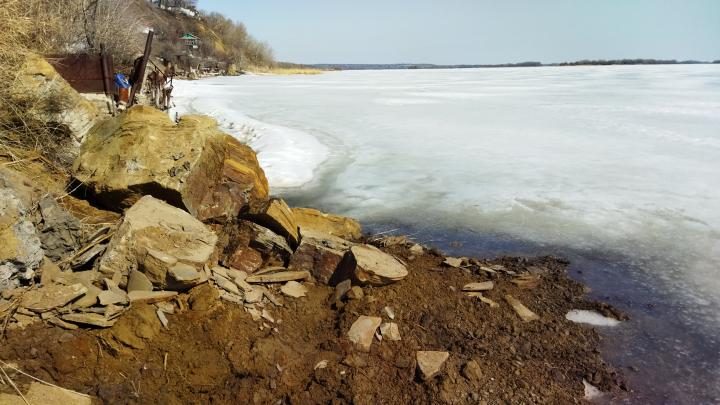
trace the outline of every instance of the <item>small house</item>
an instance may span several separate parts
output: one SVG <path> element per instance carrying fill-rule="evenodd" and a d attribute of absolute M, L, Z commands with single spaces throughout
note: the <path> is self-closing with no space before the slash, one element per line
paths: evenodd
<path fill-rule="evenodd" d="M 190 53 L 194 50 L 198 49 L 199 42 L 200 42 L 198 37 L 190 33 L 185 33 L 179 38 L 180 40 L 183 44 L 188 52 Z"/>

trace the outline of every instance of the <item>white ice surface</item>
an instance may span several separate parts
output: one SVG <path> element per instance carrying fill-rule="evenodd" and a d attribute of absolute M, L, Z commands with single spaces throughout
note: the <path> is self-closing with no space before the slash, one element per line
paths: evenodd
<path fill-rule="evenodd" d="M 479 234 L 502 234 L 549 246 L 561 245 L 584 251 L 617 254 L 630 259 L 632 265 L 651 275 L 654 283 L 689 303 L 680 315 L 703 325 L 720 323 L 720 65 L 683 65 L 675 66 L 612 66 L 445 70 L 332 72 L 316 76 L 247 76 L 176 83 L 178 111 L 193 110 L 217 116 L 226 129 L 259 150 L 259 157 L 275 192 L 283 193 L 283 187 L 304 186 L 321 206 L 368 221 L 395 219 L 428 226 L 468 229 Z"/>
<path fill-rule="evenodd" d="M 578 309 L 569 311 L 566 315 L 566 319 L 576 323 L 582 323 L 591 325 L 596 326 L 605 326 L 610 327 L 617 326 L 621 322 L 617 320 L 612 318 L 606 317 L 599 313 L 594 311 L 586 310 L 576 310 Z"/>
<path fill-rule="evenodd" d="M 182 83 L 174 89 L 174 102 L 176 106 L 170 112 L 172 116 L 199 112 L 215 117 L 221 128 L 252 147 L 258 153 L 258 159 L 265 171 L 271 186 L 277 188 L 298 187 L 312 180 L 316 168 L 327 159 L 329 149 L 313 135 L 302 130 L 259 121 L 245 115 L 235 107 L 234 97 L 241 97 L 243 93 L 236 93 L 232 85 L 221 86 L 209 86 L 209 90 L 199 90 Z M 199 86 L 206 82 L 197 82 Z"/>

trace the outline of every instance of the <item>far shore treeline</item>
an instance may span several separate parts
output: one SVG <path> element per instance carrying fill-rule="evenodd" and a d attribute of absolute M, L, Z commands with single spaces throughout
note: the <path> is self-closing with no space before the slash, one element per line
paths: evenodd
<path fill-rule="evenodd" d="M 580 66 L 603 65 L 661 65 L 684 64 L 720 64 L 720 60 L 708 61 L 684 60 L 680 61 L 676 60 L 646 59 L 620 59 L 604 60 L 601 59 L 597 60 L 581 60 L 572 62 L 550 63 L 545 64 L 541 62 L 531 61 L 516 63 L 492 64 L 424 64 L 408 63 L 386 64 L 322 64 L 306 65 L 315 68 L 327 70 L 371 70 L 394 69 L 451 69 L 474 68 L 492 68 L 525 67 L 560 66 Z"/>

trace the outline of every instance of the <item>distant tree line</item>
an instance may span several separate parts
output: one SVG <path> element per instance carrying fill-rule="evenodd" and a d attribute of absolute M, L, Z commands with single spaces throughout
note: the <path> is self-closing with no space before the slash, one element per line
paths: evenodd
<path fill-rule="evenodd" d="M 580 61 L 545 64 L 538 62 L 532 61 L 516 63 L 494 64 L 465 64 L 447 65 L 425 64 L 409 64 L 405 63 L 393 64 L 316 64 L 308 66 L 316 68 L 328 70 L 375 70 L 398 69 L 446 69 L 469 68 L 492 68 L 515 67 L 567 66 L 602 65 L 647 65 L 670 64 L 707 64 L 709 63 L 720 64 L 720 60 L 716 60 L 712 62 L 691 60 L 682 60 L 636 59 L 619 59 L 617 60 L 580 60 Z"/>
<path fill-rule="evenodd" d="M 707 62 L 692 60 L 688 60 L 678 61 L 673 59 L 671 60 L 647 59 L 616 59 L 612 60 L 583 60 L 571 62 L 564 62 L 552 65 L 561 66 L 569 66 L 592 65 L 646 65 L 669 64 L 702 64 Z"/>

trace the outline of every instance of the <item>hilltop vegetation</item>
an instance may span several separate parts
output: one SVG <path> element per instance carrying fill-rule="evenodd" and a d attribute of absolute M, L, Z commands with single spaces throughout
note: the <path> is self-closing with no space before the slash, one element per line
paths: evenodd
<path fill-rule="evenodd" d="M 268 44 L 257 40 L 248 33 L 244 25 L 217 13 L 205 13 L 195 10 L 194 2 L 185 0 L 163 0 L 158 3 L 145 0 L 61 0 L 52 1 L 33 0 L 3 0 L 0 22 L 7 28 L 5 46 L 8 52 L 15 54 L 28 50 L 44 54 L 76 52 L 99 52 L 102 46 L 115 57 L 116 64 L 129 64 L 143 48 L 145 34 L 149 28 L 156 32 L 156 41 L 152 52 L 157 56 L 173 59 L 184 51 L 180 36 L 188 32 L 200 38 L 195 56 L 200 59 L 234 64 L 240 68 L 255 66 L 270 67 L 275 65 L 272 51 Z"/>

